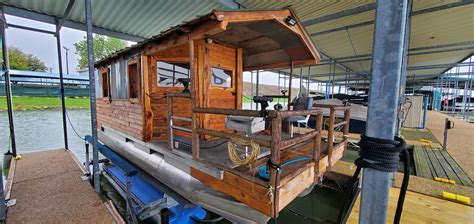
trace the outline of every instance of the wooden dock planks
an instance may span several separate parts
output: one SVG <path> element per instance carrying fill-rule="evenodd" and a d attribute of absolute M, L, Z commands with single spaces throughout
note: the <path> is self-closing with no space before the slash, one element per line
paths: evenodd
<path fill-rule="evenodd" d="M 469 206 L 421 194 L 407 191 L 400 224 L 401 223 L 471 223 L 474 218 L 474 208 Z M 392 223 L 393 221 L 399 195 L 400 189 L 396 188 L 390 188 L 388 210 L 387 223 Z M 358 223 L 358 221 L 360 210 L 359 206 L 360 204 L 360 195 L 355 203 L 347 223 Z"/>
<path fill-rule="evenodd" d="M 63 149 L 24 154 L 22 160 L 12 161 L 13 167 L 10 171 L 12 178 L 9 178 L 9 182 L 7 186 L 12 186 L 7 191 L 11 199 L 16 199 L 16 204 L 8 208 L 7 215 L 7 223 L 113 223 L 115 222 L 111 215 L 91 186 L 88 182 L 81 179 L 84 174 L 82 170 L 75 160 L 70 152 Z"/>
<path fill-rule="evenodd" d="M 440 148 L 432 147 L 424 145 L 426 146 L 414 146 L 414 153 L 413 151 L 414 158 L 416 175 L 422 177 L 430 179 L 434 179 L 435 177 L 439 177 L 456 181 L 456 184 L 467 186 L 474 186 L 472 181 L 466 173 L 462 169 L 459 165 L 451 156 L 447 151 Z"/>

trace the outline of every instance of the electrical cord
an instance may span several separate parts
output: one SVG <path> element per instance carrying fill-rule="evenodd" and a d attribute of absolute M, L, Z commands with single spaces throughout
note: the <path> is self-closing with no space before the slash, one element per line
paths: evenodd
<path fill-rule="evenodd" d="M 85 140 L 85 138 L 81 137 L 81 136 L 76 130 L 71 120 L 70 119 L 70 118 L 67 111 L 65 111 L 66 116 L 69 123 L 73 131 L 76 135 L 76 136 L 82 140 Z"/>

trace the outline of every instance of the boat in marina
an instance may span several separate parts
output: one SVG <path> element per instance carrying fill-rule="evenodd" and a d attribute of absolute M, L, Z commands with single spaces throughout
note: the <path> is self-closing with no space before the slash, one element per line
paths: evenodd
<path fill-rule="evenodd" d="M 97 119 L 99 140 L 107 147 L 190 202 L 238 223 L 262 223 L 273 217 L 278 217 L 279 212 L 293 200 L 311 190 L 322 178 L 324 173 L 342 157 L 347 145 L 346 137 L 336 140 L 333 130 L 340 130 L 345 137 L 349 129 L 349 107 L 342 105 L 323 105 L 301 109 L 296 103 L 288 109 L 266 110 L 271 97 L 257 96 L 252 100 L 261 105 L 259 110 L 242 110 L 243 71 L 292 68 L 317 63 L 320 57 L 304 28 L 290 9 L 276 10 L 216 10 L 163 32 L 149 39 L 115 53 L 95 63 L 97 71 Z M 293 129 L 293 123 L 308 116 L 316 117 L 315 127 L 302 132 Z M 330 111 L 330 129 L 323 135 L 323 107 Z M 344 115 L 342 120 L 335 120 L 336 112 Z M 285 97 L 291 102 L 291 90 Z M 294 102 L 306 101 L 302 99 Z"/>

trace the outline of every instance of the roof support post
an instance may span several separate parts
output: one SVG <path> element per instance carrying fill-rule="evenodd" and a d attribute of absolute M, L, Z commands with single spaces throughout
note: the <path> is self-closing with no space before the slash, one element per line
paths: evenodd
<path fill-rule="evenodd" d="M 9 68 L 9 61 L 8 52 L 5 35 L 6 34 L 5 30 L 7 25 L 3 11 L 3 5 L 0 5 L 1 15 L 1 19 L 0 23 L 1 29 L 1 34 L 0 38 L 2 43 L 2 54 L 3 58 L 2 65 L 3 72 L 5 76 L 5 85 L 7 102 L 9 123 L 10 137 L 11 144 L 13 156 L 16 156 L 15 131 L 14 133 L 13 113 L 12 106 L 10 79 Z M 3 185 L 3 177 L 0 181 L 1 186 L 0 193 L 0 221 L 4 221 L 6 218 L 6 214 L 5 197 Z"/>
<path fill-rule="evenodd" d="M 5 84 L 7 104 L 7 109 L 8 113 L 10 137 L 12 152 L 13 156 L 17 156 L 16 147 L 16 142 L 14 126 L 13 114 L 12 95 L 11 90 L 10 73 L 9 68 L 10 70 L 9 60 L 8 49 L 6 41 L 6 31 L 7 23 L 4 14 L 3 9 L 3 5 L 0 5 L 1 13 L 1 23 L 0 21 L 1 30 L 2 52 L 3 59 L 2 66 L 3 71 L 5 78 Z"/>
<path fill-rule="evenodd" d="M 95 84 L 94 65 L 93 42 L 92 23 L 91 0 L 84 0 L 85 7 L 86 27 L 86 34 L 88 54 L 88 67 L 89 77 L 90 99 L 91 121 L 91 128 L 93 140 L 92 148 L 93 154 L 93 185 L 96 193 L 100 193 L 99 171 L 98 156 L 99 158 L 97 140 L 98 142 L 97 129 L 96 99 Z"/>
<path fill-rule="evenodd" d="M 258 69 L 256 72 L 256 96 L 259 96 L 260 95 L 259 90 L 259 82 L 260 78 L 259 71 Z M 260 104 L 256 103 L 256 110 L 259 110 L 259 105 Z"/>
<path fill-rule="evenodd" d="M 290 68 L 289 80 L 288 91 L 288 99 L 287 110 L 291 110 L 290 107 L 291 103 L 292 87 L 293 70 L 294 66 L 293 61 L 291 61 Z"/>
<path fill-rule="evenodd" d="M 59 19 L 57 22 L 56 28 L 56 32 L 55 36 L 57 45 L 57 51 L 59 70 L 60 91 L 61 106 L 62 116 L 63 129 L 64 145 L 65 149 L 67 150 L 69 149 L 68 144 L 68 136 L 67 131 L 66 114 L 65 97 L 64 88 L 63 73 L 62 58 L 62 54 L 61 50 L 62 46 L 61 47 L 60 28 L 61 30 Z"/>
<path fill-rule="evenodd" d="M 406 21 L 408 10 L 408 0 L 378 0 L 377 2 L 373 50 L 372 73 L 370 85 L 367 125 L 365 134 L 369 137 L 394 140 L 396 128 L 396 114 L 397 110 L 400 80 L 403 63 L 404 51 L 404 46 L 406 25 Z M 369 168 L 363 169 L 362 190 L 359 221 L 361 223 L 386 223 L 388 203 L 388 195 L 392 174 Z M 392 57 L 385 57 L 390 54 Z"/>
<path fill-rule="evenodd" d="M 409 57 L 407 56 L 408 54 L 410 40 L 411 26 L 411 16 L 410 14 L 412 6 L 412 0 L 408 0 L 408 12 L 406 20 L 406 24 L 405 28 L 403 52 L 402 65 L 400 82 L 399 97 L 398 109 L 397 120 L 397 124 L 396 135 L 400 135 L 402 123 L 404 119 L 405 115 L 405 112 L 401 108 L 405 105 L 406 101 L 405 90 L 406 92 L 407 70 Z"/>

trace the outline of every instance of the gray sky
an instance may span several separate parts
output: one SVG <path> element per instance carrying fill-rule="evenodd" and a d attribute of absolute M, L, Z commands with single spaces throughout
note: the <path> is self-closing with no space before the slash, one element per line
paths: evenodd
<path fill-rule="evenodd" d="M 13 46 L 19 48 L 26 53 L 35 55 L 45 63 L 47 67 L 51 67 L 54 73 L 58 73 L 58 62 L 57 55 L 56 40 L 53 35 L 29 31 L 9 27 L 7 30 L 7 42 L 8 46 Z M 76 70 L 78 57 L 75 53 L 73 44 L 83 39 L 85 32 L 62 27 L 61 34 L 61 44 L 67 48 L 69 48 L 69 73 L 73 74 L 77 73 Z M 54 25 L 34 21 L 12 16 L 6 15 L 6 19 L 8 23 L 53 31 L 55 30 Z M 66 72 L 66 67 L 65 50 L 62 48 L 63 66 L 64 72 Z"/>

